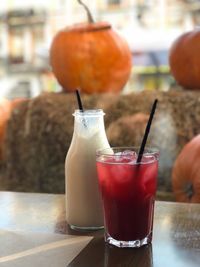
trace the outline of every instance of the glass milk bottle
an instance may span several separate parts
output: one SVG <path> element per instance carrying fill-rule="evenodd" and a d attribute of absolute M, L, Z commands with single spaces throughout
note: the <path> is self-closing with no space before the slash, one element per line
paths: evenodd
<path fill-rule="evenodd" d="M 96 166 L 96 151 L 97 149 L 110 147 L 106 135 L 104 125 L 104 112 L 100 109 L 95 110 L 86 110 L 84 111 L 76 110 L 74 114 L 74 131 L 72 141 L 66 157 L 65 165 L 66 205 L 66 211 L 67 221 L 72 229 L 83 230 L 91 230 L 98 229 L 103 227 L 103 217 L 101 201 L 98 185 Z"/>

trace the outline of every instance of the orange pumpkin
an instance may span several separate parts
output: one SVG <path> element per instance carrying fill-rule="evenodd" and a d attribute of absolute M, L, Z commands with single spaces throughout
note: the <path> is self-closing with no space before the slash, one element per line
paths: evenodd
<path fill-rule="evenodd" d="M 21 98 L 17 98 L 13 99 L 10 103 L 11 103 L 11 109 L 13 110 L 18 107 L 19 104 L 27 100 L 27 98 L 19 97 Z"/>
<path fill-rule="evenodd" d="M 10 101 L 4 98 L 1 98 L 0 101 L 0 160 L 2 157 L 2 147 L 5 133 L 6 123 L 10 115 L 11 110 L 11 106 Z"/>
<path fill-rule="evenodd" d="M 172 45 L 169 52 L 169 63 L 172 74 L 177 82 L 186 89 L 200 89 L 200 29 L 198 28 L 192 31 L 187 32 L 178 37 Z"/>
<path fill-rule="evenodd" d="M 196 202 L 200 203 L 200 135 L 198 135 L 195 137 L 183 147 L 175 162 L 172 173 L 172 185 L 176 200 L 180 202 Z M 191 190 L 192 187 L 192 192 Z"/>
<path fill-rule="evenodd" d="M 57 33 L 52 42 L 50 49 L 50 62 L 54 74 L 65 91 L 75 91 L 78 87 L 83 93 L 89 93 L 117 92 L 121 91 L 128 80 L 131 71 L 132 63 L 132 55 L 127 43 L 119 34 L 112 29 L 110 24 L 105 22 L 100 22 L 96 23 L 89 17 L 90 22 L 78 24 L 65 28 Z M 79 3 L 83 4 L 80 0 Z M 87 8 L 87 13 L 89 12 Z"/>
<path fill-rule="evenodd" d="M 26 99 L 24 98 L 18 98 L 11 101 L 8 100 L 4 98 L 0 98 L 0 159 L 2 158 L 2 154 L 4 138 L 6 130 L 7 122 L 9 120 L 12 110 L 18 106 L 19 104 L 20 103 Z"/>

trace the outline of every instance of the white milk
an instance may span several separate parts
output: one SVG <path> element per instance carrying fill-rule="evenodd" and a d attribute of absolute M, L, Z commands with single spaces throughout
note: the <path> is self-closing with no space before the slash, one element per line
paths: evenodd
<path fill-rule="evenodd" d="M 96 151 L 97 149 L 110 147 L 106 136 L 103 118 L 104 114 L 102 110 L 89 110 L 82 112 L 78 110 L 73 115 L 75 116 L 74 131 L 72 141 L 68 153 L 66 157 L 65 168 L 66 199 L 66 208 L 67 222 L 70 224 L 71 228 L 78 229 L 97 229 L 103 227 L 103 216 L 101 198 L 99 193 L 98 182 L 96 167 Z"/>

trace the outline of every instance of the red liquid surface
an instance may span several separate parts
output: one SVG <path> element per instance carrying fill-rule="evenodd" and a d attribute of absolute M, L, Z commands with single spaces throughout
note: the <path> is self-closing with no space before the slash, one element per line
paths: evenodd
<path fill-rule="evenodd" d="M 97 168 L 100 188 L 102 196 L 104 209 L 105 223 L 107 232 L 113 239 L 124 241 L 137 240 L 141 240 L 151 234 L 153 225 L 153 218 L 154 200 L 157 182 L 158 162 L 157 160 L 151 158 L 145 159 L 143 163 L 139 165 L 124 162 L 124 160 L 116 162 L 114 158 L 110 158 L 109 160 L 101 161 L 97 161 Z"/>

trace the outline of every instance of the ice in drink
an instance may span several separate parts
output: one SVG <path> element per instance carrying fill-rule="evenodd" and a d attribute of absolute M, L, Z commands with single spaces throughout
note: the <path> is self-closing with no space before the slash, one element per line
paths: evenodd
<path fill-rule="evenodd" d="M 108 242 L 120 246 L 139 246 L 151 242 L 152 236 L 154 202 L 157 182 L 158 162 L 158 153 L 156 152 L 146 151 L 140 164 L 136 163 L 137 154 L 132 151 L 126 152 L 117 152 L 113 148 L 113 155 L 107 155 L 102 149 L 97 156 L 97 167 L 99 180 L 99 184 L 103 202 L 106 232 L 106 238 Z"/>

